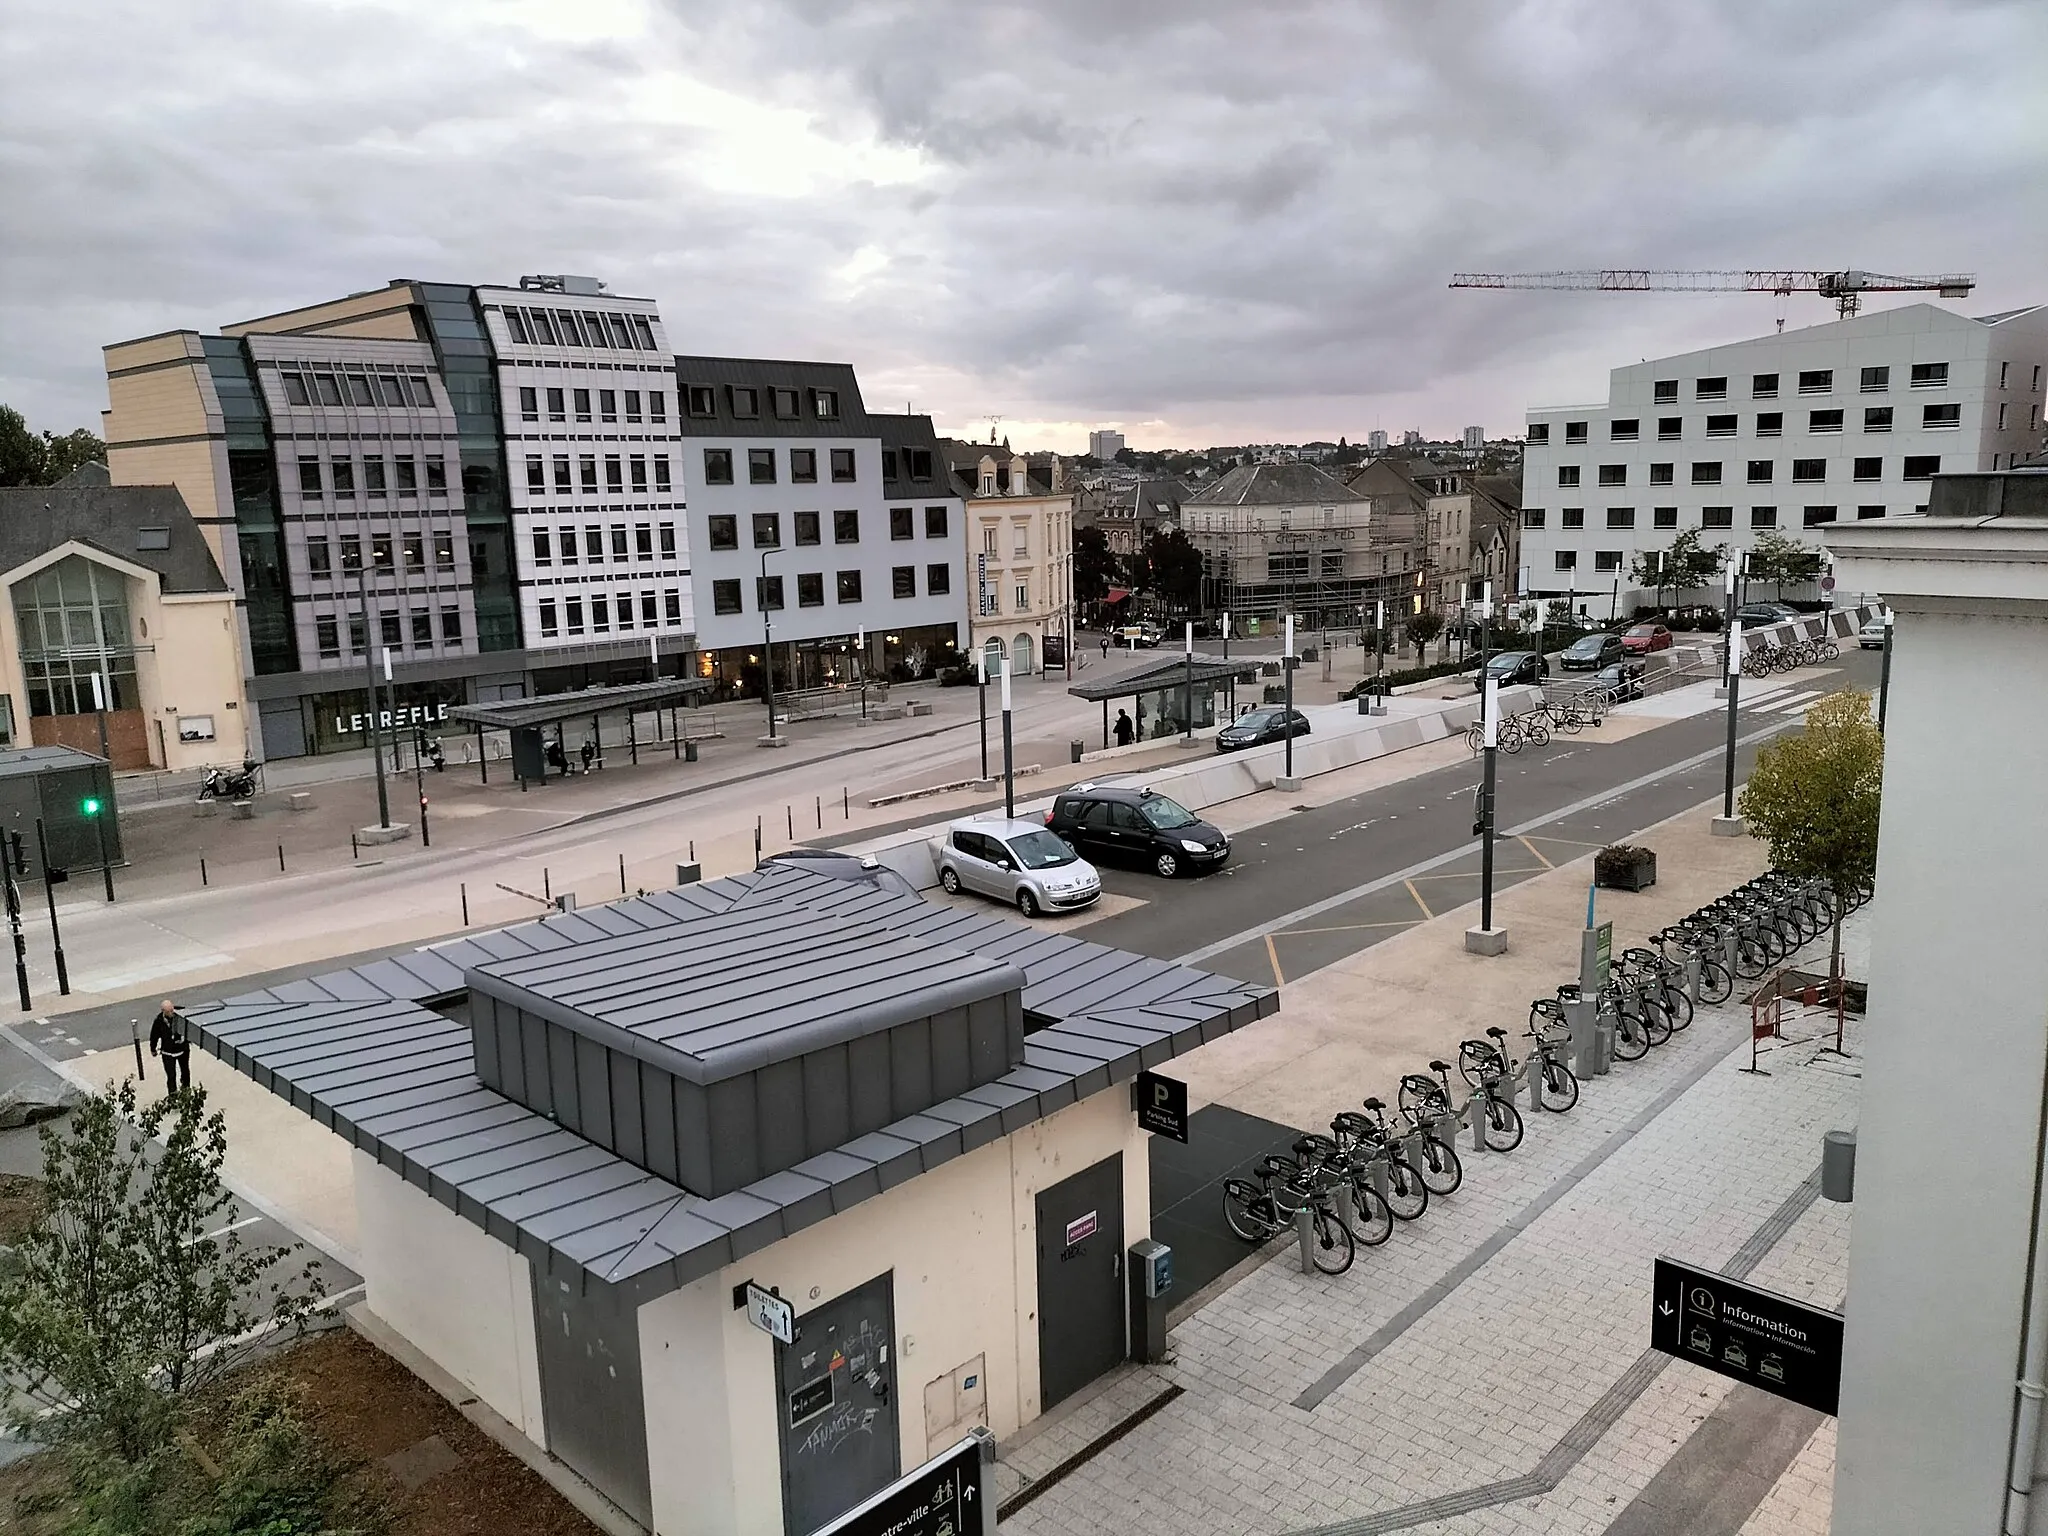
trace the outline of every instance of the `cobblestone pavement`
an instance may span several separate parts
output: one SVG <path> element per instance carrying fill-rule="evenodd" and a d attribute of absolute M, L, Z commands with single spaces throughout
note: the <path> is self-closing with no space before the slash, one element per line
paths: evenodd
<path fill-rule="evenodd" d="M 1645 1058 L 1588 1083 L 1573 1114 L 1532 1116 L 1523 1148 L 1507 1156 L 1464 1149 L 1466 1185 L 1336 1279 L 1302 1274 L 1294 1254 L 1282 1252 L 1175 1329 L 1172 1361 L 1147 1373 L 1184 1393 L 1047 1488 L 1006 1522 L 1020 1532 L 1314 1532 L 1342 1536 L 1386 1531 L 1602 1533 L 1731 1389 L 1724 1378 L 1647 1353 L 1652 1262 L 1659 1253 L 1717 1268 L 1749 1269 L 1756 1283 L 1829 1306 L 1839 1306 L 1847 1264 L 1847 1211 L 1813 1198 L 1822 1132 L 1854 1124 L 1858 1084 L 1852 1023 L 1848 1059 L 1818 1053 L 1818 1041 L 1766 1053 L 1767 1075 L 1749 1075 L 1748 1009 L 1701 1009 L 1693 1026 Z M 1799 1455 L 1749 1525 L 1757 1533 L 1824 1531 L 1832 1465 L 1831 1426 Z M 1033 1476 L 1059 1461 L 1061 1423 L 1032 1442 Z M 1093 1423 L 1071 1434 L 1068 1456 L 1101 1432 Z"/>

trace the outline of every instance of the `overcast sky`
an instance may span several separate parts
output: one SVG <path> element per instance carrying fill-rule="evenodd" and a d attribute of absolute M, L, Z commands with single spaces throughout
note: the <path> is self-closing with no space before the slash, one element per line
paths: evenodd
<path fill-rule="evenodd" d="M 1020 446 L 1081 448 L 1089 426 L 1119 426 L 1138 447 L 1365 436 L 1370 429 L 1515 433 L 1527 405 L 1601 399 L 1611 365 L 1832 318 L 1818 297 L 1452 293 L 1452 271 L 1625 266 L 1975 271 L 1973 314 L 2048 299 L 2048 7 L 2037 0 L 1501 0 L 1369 0 L 1320 6 L 1273 0 L 725 0 L 0 0 L 0 396 L 42 427 L 98 426 L 102 344 L 170 327 L 205 328 L 409 276 L 481 283 L 561 270 L 599 275 L 617 292 L 657 297 L 677 350 L 849 360 L 872 408 L 930 411 L 943 430 L 986 437 L 988 415 Z"/>

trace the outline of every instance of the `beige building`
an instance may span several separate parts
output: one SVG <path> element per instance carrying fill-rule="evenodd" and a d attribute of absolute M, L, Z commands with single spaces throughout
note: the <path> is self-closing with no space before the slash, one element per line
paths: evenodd
<path fill-rule="evenodd" d="M 12 613 L 0 630 L 0 746 L 60 745 L 100 755 L 103 703 L 106 752 L 116 769 L 183 768 L 240 762 L 249 748 L 234 597 L 177 488 L 167 485 L 110 487 L 103 466 L 91 465 L 55 486 L 0 490 L 0 579 Z"/>
<path fill-rule="evenodd" d="M 1072 569 L 1074 498 L 1057 455 L 1016 453 L 1004 445 L 981 445 L 942 438 L 941 446 L 953 475 L 953 490 L 964 502 L 967 533 L 965 575 L 970 636 L 967 653 L 985 652 L 992 677 L 1007 656 L 1014 676 L 1027 676 L 1045 666 L 1064 666 L 1072 638 Z"/>
<path fill-rule="evenodd" d="M 1204 560 L 1204 607 L 1244 618 L 1274 618 L 1291 612 L 1310 624 L 1355 624 L 1361 608 L 1377 599 L 1406 597 L 1415 583 L 1417 557 L 1401 523 L 1384 521 L 1376 497 L 1349 487 L 1316 466 L 1298 462 L 1242 464 L 1182 502 L 1180 526 Z"/>

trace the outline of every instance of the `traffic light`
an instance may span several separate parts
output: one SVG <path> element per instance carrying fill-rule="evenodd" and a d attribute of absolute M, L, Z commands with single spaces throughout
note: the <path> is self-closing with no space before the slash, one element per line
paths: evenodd
<path fill-rule="evenodd" d="M 90 796 L 84 799 L 81 804 L 81 810 L 86 817 L 93 817 L 99 814 L 102 802 L 96 797 Z"/>

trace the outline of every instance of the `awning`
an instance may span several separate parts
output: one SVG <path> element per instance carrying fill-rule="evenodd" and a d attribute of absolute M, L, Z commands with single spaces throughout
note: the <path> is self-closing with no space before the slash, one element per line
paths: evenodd
<path fill-rule="evenodd" d="M 1119 587 L 1111 587 L 1107 592 L 1104 601 L 1108 603 L 1114 603 L 1122 601 L 1131 595 L 1131 589 Z"/>
<path fill-rule="evenodd" d="M 504 730 L 541 726 L 623 710 L 659 709 L 680 702 L 715 686 L 711 678 L 665 678 L 654 682 L 562 692 L 531 698 L 454 706 L 449 711 L 449 719 L 462 724 Z"/>
<path fill-rule="evenodd" d="M 1068 689 L 1071 695 L 1092 701 L 1104 701 L 1135 696 L 1139 694 L 1188 686 L 1220 685 L 1233 679 L 1249 683 L 1257 682 L 1260 658 L 1224 660 L 1197 654 L 1190 663 L 1184 654 L 1160 661 L 1141 670 L 1101 682 L 1076 685 Z"/>

